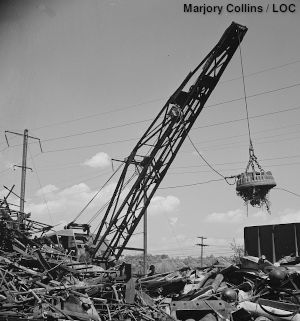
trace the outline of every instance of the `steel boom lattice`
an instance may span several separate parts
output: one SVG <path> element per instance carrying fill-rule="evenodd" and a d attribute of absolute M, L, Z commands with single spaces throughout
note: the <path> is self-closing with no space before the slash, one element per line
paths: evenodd
<path fill-rule="evenodd" d="M 118 182 L 103 218 L 94 241 L 93 257 L 103 244 L 105 249 L 102 253 L 100 258 L 106 261 L 110 255 L 118 259 L 143 216 L 150 201 L 168 170 L 185 139 L 201 111 L 247 31 L 247 28 L 233 22 L 226 30 L 217 44 L 197 67 L 194 71 L 190 72 L 179 87 L 169 99 L 132 151 L 126 160 Z M 128 168 L 136 168 L 133 177 Z M 127 186 L 128 180 L 132 181 L 129 189 Z"/>

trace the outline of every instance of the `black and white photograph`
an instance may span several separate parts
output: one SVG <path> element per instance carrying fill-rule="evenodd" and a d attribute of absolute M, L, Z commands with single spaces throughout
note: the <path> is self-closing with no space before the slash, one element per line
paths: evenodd
<path fill-rule="evenodd" d="M 225 0 L 0 0 L 0 321 L 50 320 L 89 321 L 178 321 L 261 321 L 278 320 L 300 321 L 300 36 L 300 0 Z"/>

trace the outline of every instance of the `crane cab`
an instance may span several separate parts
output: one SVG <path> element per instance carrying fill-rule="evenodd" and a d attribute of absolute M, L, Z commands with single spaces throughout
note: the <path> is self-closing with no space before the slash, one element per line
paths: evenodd
<path fill-rule="evenodd" d="M 254 171 L 256 172 L 247 172 L 240 174 L 236 184 L 236 191 L 243 191 L 249 189 L 251 189 L 257 187 L 264 187 L 268 189 L 270 189 L 276 186 L 276 183 L 272 174 L 270 171 L 264 172 L 260 172 Z"/>

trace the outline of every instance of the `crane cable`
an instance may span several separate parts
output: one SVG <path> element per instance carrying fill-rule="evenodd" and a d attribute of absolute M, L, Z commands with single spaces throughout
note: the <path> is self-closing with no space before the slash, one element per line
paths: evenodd
<path fill-rule="evenodd" d="M 105 187 L 110 181 L 123 165 L 122 163 L 113 173 L 107 180 L 103 185 L 95 194 L 92 198 L 84 207 L 79 213 L 73 220 L 71 223 L 75 223 L 75 222 L 83 213 L 92 202 L 99 194 Z"/>
<path fill-rule="evenodd" d="M 250 147 L 252 146 L 251 132 L 250 127 L 249 115 L 248 108 L 246 92 L 245 80 L 244 71 L 243 62 L 241 46 L 240 39 L 238 36 L 239 44 L 240 62 L 241 66 L 242 80 L 243 86 L 244 98 L 246 113 L 247 122 L 248 132 L 249 137 Z"/>
<path fill-rule="evenodd" d="M 254 166 L 253 161 L 256 163 L 260 170 L 261 170 L 261 168 L 257 161 L 257 159 L 255 155 L 254 156 L 254 151 L 251 136 L 250 124 L 248 108 L 246 92 L 245 79 L 243 63 L 240 38 L 238 35 L 240 59 L 242 76 L 243 86 L 244 97 L 246 113 L 247 124 L 249 140 L 249 150 L 250 158 L 247 167 L 246 172 L 251 164 L 252 167 L 254 172 Z M 237 178 L 236 174 L 235 176 L 226 177 L 209 164 L 209 163 L 201 154 L 194 144 L 189 135 L 188 133 L 187 136 L 190 142 L 197 153 L 201 158 L 214 172 L 220 176 L 225 180 L 227 184 L 232 185 L 236 184 L 236 178 Z M 234 183 L 230 183 L 229 184 L 228 179 L 233 178 L 235 179 Z"/>
<path fill-rule="evenodd" d="M 188 133 L 187 136 L 190 142 L 197 153 L 201 158 L 209 167 L 210 168 L 217 174 L 223 178 L 228 185 L 235 185 L 236 181 L 236 177 L 235 175 L 227 177 L 222 174 L 213 167 L 201 154 L 191 139 Z M 235 179 L 233 183 L 231 183 L 227 180 L 230 179 Z M 211 180 L 214 181 L 216 180 Z"/>
<path fill-rule="evenodd" d="M 108 200 L 94 215 L 88 222 L 88 224 L 91 224 L 98 216 L 99 215 L 101 214 L 103 210 L 107 207 L 111 200 Z M 131 177 L 127 180 L 121 189 L 121 191 L 123 191 L 136 175 L 136 172 L 134 172 Z M 113 204 L 112 205 L 116 204 L 116 202 L 119 202 L 115 200 Z M 96 227 L 95 232 L 97 229 Z"/>
<path fill-rule="evenodd" d="M 258 162 L 257 158 L 254 153 L 254 150 L 251 135 L 250 124 L 248 108 L 247 99 L 246 89 L 245 80 L 244 69 L 242 52 L 240 39 L 238 36 L 239 44 L 240 62 L 241 66 L 242 80 L 243 86 L 244 98 L 246 113 L 247 124 L 249 140 L 249 160 L 246 169 L 246 174 L 248 170 L 251 165 L 253 172 L 255 172 L 254 164 L 256 164 L 261 173 L 263 170 Z"/>

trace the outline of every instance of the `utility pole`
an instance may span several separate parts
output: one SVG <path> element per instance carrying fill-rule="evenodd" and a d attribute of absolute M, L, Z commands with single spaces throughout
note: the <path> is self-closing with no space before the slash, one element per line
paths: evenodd
<path fill-rule="evenodd" d="M 143 245 L 144 249 L 143 256 L 143 271 L 145 276 L 147 273 L 147 211 L 146 209 L 144 216 L 144 229 L 143 234 L 144 240 Z"/>
<path fill-rule="evenodd" d="M 147 209 L 146 209 L 144 214 L 143 227 L 143 250 L 144 248 L 143 257 L 143 270 L 145 276 L 147 273 L 147 239 L 148 235 L 147 230 L 148 232 L 147 221 Z M 147 194 L 145 189 L 144 191 L 144 204 L 146 204 L 147 198 Z"/>
<path fill-rule="evenodd" d="M 28 130 L 26 129 L 24 130 L 23 139 L 23 148 L 22 165 L 21 170 L 22 168 L 21 183 L 21 192 L 20 197 L 21 195 L 20 202 L 20 208 L 21 216 L 24 212 L 25 194 L 26 173 L 27 166 L 26 168 L 27 161 L 27 157 L 28 139 Z"/>
<path fill-rule="evenodd" d="M 203 249 L 205 246 L 209 246 L 206 244 L 204 244 L 204 239 L 208 239 L 206 237 L 200 236 L 201 237 L 197 237 L 201 239 L 201 243 L 195 244 L 201 247 L 201 267 L 203 267 Z"/>
<path fill-rule="evenodd" d="M 26 170 L 28 169 L 33 170 L 31 168 L 27 167 L 27 160 L 28 140 L 29 138 L 38 140 L 39 141 L 41 152 L 42 150 L 41 143 L 39 138 L 33 137 L 28 135 L 28 129 L 25 129 L 23 134 L 18 133 L 9 131 L 5 131 L 5 135 L 8 147 L 9 147 L 8 139 L 6 133 L 14 134 L 19 136 L 23 136 L 23 146 L 22 165 L 20 166 L 16 165 L 14 166 L 19 167 L 22 169 L 21 182 L 20 205 L 20 214 L 18 217 L 19 224 L 23 224 L 24 214 L 25 193 L 26 181 Z"/>

